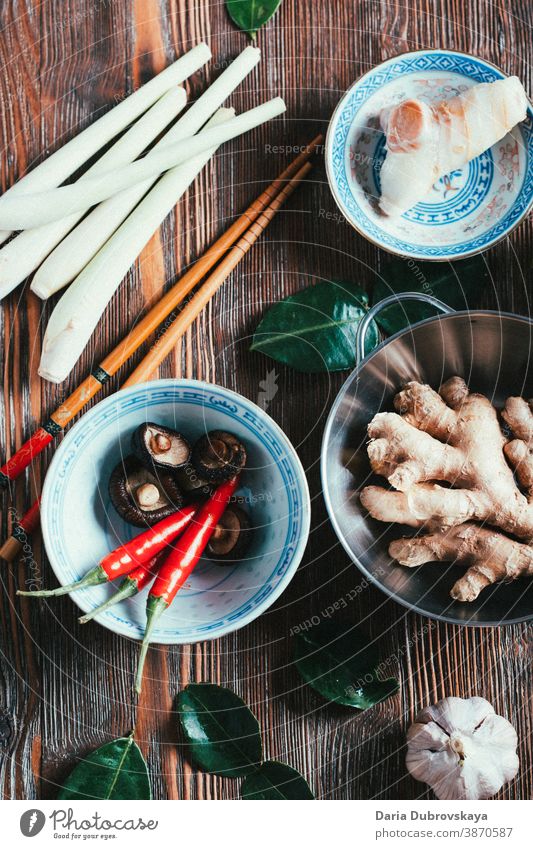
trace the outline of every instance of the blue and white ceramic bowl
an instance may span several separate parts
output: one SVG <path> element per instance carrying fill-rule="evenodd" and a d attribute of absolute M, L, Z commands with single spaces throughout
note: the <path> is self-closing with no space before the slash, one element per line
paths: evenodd
<path fill-rule="evenodd" d="M 244 496 L 255 530 L 253 542 L 244 562 L 234 566 L 221 566 L 206 562 L 200 563 L 156 628 L 153 643 L 181 644 L 216 638 L 243 627 L 267 610 L 289 584 L 303 555 L 309 533 L 310 503 L 305 473 L 293 447 L 278 425 L 260 408 L 235 392 L 200 381 L 170 379 L 154 381 L 118 392 L 96 405 L 71 429 L 56 452 L 44 483 L 41 512 L 43 535 L 47 553 L 60 585 L 77 580 L 119 543 L 141 532 L 122 521 L 110 503 L 107 488 L 110 472 L 119 459 L 129 453 L 131 434 L 140 423 L 154 421 L 176 428 L 193 440 L 210 430 L 219 428 L 234 432 L 248 447 L 248 461 L 239 495 Z M 96 621 L 118 634 L 138 639 L 144 632 L 146 591 L 103 612 Z M 71 595 L 82 611 L 87 612 L 105 600 L 114 589 L 98 585 Z"/>
<path fill-rule="evenodd" d="M 533 203 L 533 111 L 529 107 L 527 119 L 498 143 L 460 170 L 445 176 L 434 185 L 429 195 L 414 207 L 398 218 L 382 216 L 375 203 L 380 194 L 380 168 L 385 156 L 385 137 L 379 126 L 378 116 L 382 108 L 409 98 L 418 98 L 431 102 L 452 98 L 478 83 L 495 81 L 505 77 L 502 71 L 485 61 L 459 52 L 439 50 L 424 50 L 401 55 L 388 60 L 361 77 L 344 95 L 331 119 L 326 144 L 326 164 L 331 191 L 344 217 L 355 229 L 378 246 L 391 252 L 418 259 L 437 260 L 455 260 L 485 250 L 509 234 L 528 213 Z"/>

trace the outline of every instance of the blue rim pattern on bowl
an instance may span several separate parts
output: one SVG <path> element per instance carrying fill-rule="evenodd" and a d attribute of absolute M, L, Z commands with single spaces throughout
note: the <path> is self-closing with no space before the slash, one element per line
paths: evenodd
<path fill-rule="evenodd" d="M 368 239 L 392 252 L 420 259 L 455 259 L 471 255 L 487 248 L 506 236 L 527 213 L 533 204 L 533 109 L 528 108 L 528 119 L 519 126 L 527 155 L 527 165 L 520 192 L 512 206 L 494 226 L 476 237 L 461 244 L 435 245 L 423 245 L 410 243 L 396 237 L 377 225 L 365 212 L 354 195 L 347 170 L 346 153 L 350 132 L 357 114 L 369 98 L 386 84 L 404 76 L 417 72 L 438 71 L 460 74 L 478 83 L 494 81 L 505 78 L 505 74 L 496 67 L 485 61 L 460 52 L 439 50 L 430 50 L 407 53 L 390 59 L 364 75 L 348 90 L 338 105 L 331 120 L 326 141 L 326 163 L 331 190 L 338 205 L 346 219 Z"/>
<path fill-rule="evenodd" d="M 184 643 L 217 638 L 233 630 L 232 624 L 241 618 L 240 628 L 260 615 L 281 595 L 296 571 L 307 543 L 310 524 L 310 497 L 304 471 L 290 442 L 279 426 L 263 411 L 252 402 L 233 392 L 201 381 L 168 379 L 153 381 L 123 390 L 96 405 L 69 432 L 55 454 L 43 487 L 41 519 L 45 547 L 58 580 L 67 583 L 80 577 L 67 559 L 65 549 L 61 544 L 61 524 L 69 476 L 77 452 L 89 443 L 93 435 L 106 422 L 119 420 L 121 410 L 128 411 L 143 409 L 169 400 L 187 404 L 201 404 L 204 410 L 224 408 L 224 414 L 248 429 L 261 444 L 280 470 L 288 500 L 288 528 L 284 545 L 277 562 L 263 586 L 239 608 L 217 621 L 181 629 L 180 637 L 191 637 L 177 640 L 174 628 L 164 628 L 164 620 L 154 641 L 171 644 Z M 142 629 L 120 616 L 112 608 L 105 613 L 107 621 L 96 618 L 102 624 L 116 623 L 117 632 L 136 638 L 142 637 Z M 89 588 L 83 592 L 83 604 L 79 594 L 71 597 L 85 610 L 91 610 L 97 604 Z M 150 390 L 150 403 L 147 403 L 147 390 Z"/>

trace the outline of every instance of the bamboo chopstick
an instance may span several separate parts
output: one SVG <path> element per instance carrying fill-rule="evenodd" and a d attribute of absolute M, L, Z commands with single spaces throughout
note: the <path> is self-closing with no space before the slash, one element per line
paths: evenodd
<path fill-rule="evenodd" d="M 144 317 L 106 357 L 49 418 L 0 469 L 0 485 L 7 486 L 9 482 L 15 480 L 32 461 L 63 429 L 86 404 L 100 391 L 102 387 L 135 352 L 162 322 L 211 269 L 268 205 L 285 183 L 292 178 L 311 157 L 323 139 L 319 134 L 299 155 L 267 188 L 208 250 L 150 310 Z"/>
<path fill-rule="evenodd" d="M 311 164 L 307 161 L 322 139 L 319 135 L 307 148 L 262 194 L 212 247 L 208 253 L 220 258 L 238 235 L 243 234 L 219 265 L 166 331 L 162 342 L 153 346 L 134 371 L 123 384 L 123 388 L 143 382 L 156 370 L 180 338 L 187 330 L 271 221 L 282 205 L 312 168 Z M 39 516 L 39 499 L 37 499 L 15 528 L 10 537 L 0 549 L 0 558 L 12 563 L 22 547 L 28 534 L 37 527 Z M 184 284 L 185 279 L 191 274 L 186 290 L 181 292 L 179 301 L 194 287 L 191 272 L 199 266 L 209 270 L 217 260 L 207 263 L 205 254 L 176 285 L 148 313 L 134 332 L 136 340 L 140 326 L 156 312 L 160 316 L 157 322 L 152 318 L 150 322 L 154 330 L 176 305 L 168 296 Z M 113 371 L 105 371 L 107 380 L 147 337 L 143 330 L 143 339 L 130 350 L 132 343 L 128 344 L 129 336 L 109 354 L 98 368 L 104 370 L 104 364 L 111 368 L 117 363 Z M 65 420 L 65 424 L 96 394 L 105 381 L 97 379 L 94 372 L 69 398 L 63 406 L 67 405 L 76 394 L 79 407 Z M 98 382 L 92 394 L 82 397 L 79 393 L 83 386 L 93 377 Z M 50 431 L 45 431 L 49 439 L 39 449 L 38 453 L 54 438 Z M 161 304 L 165 299 L 173 305 L 162 311 Z M 116 354 L 120 350 L 130 352 L 122 359 Z M 296 164 L 305 164 L 295 171 Z M 232 239 L 228 242 L 230 232 L 234 233 Z M 59 432 L 63 427 L 55 422 Z M 274 187 L 281 189 L 274 195 Z M 226 248 L 218 247 L 223 243 L 227 244 Z M 34 458 L 32 454 L 26 465 Z M 37 435 L 39 430 L 26 444 Z"/>
<path fill-rule="evenodd" d="M 123 388 L 145 381 L 161 363 L 219 289 L 232 271 L 255 242 L 286 200 L 313 166 L 307 162 L 281 190 L 264 211 L 257 218 L 203 284 L 198 291 L 169 326 L 164 335 L 151 349 L 123 384 Z"/>
<path fill-rule="evenodd" d="M 27 537 L 39 526 L 39 513 L 40 499 L 38 498 L 20 520 L 16 521 L 13 526 L 11 535 L 0 548 L 0 558 L 8 562 L 12 562 L 23 548 L 27 540 Z"/>

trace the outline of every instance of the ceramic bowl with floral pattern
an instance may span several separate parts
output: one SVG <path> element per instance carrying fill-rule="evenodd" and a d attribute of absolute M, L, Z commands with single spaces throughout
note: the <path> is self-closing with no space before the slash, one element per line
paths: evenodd
<path fill-rule="evenodd" d="M 461 169 L 447 174 L 435 183 L 427 196 L 400 217 L 386 217 L 376 206 L 380 195 L 380 169 L 386 154 L 385 137 L 379 125 L 379 114 L 382 109 L 411 97 L 433 103 L 459 95 L 475 84 L 506 78 L 504 73 L 486 61 L 459 52 L 439 50 L 425 50 L 400 55 L 385 62 L 364 75 L 343 96 L 330 122 L 326 144 L 326 162 L 329 182 L 334 197 L 345 219 L 360 233 L 380 247 L 393 253 L 425 260 L 457 260 L 485 250 L 508 235 L 527 215 L 533 203 L 533 111 L 529 107 L 527 120 L 516 126 L 507 136 Z"/>
<path fill-rule="evenodd" d="M 238 495 L 250 517 L 254 533 L 250 547 L 240 564 L 222 565 L 204 560 L 198 565 L 154 631 L 153 643 L 183 644 L 218 638 L 241 628 L 268 610 L 292 580 L 306 547 L 310 524 L 310 500 L 306 477 L 295 450 L 286 435 L 266 412 L 244 397 L 223 387 L 191 379 L 155 380 L 117 392 L 94 406 L 71 428 L 56 451 L 45 480 L 41 506 L 41 522 L 46 552 L 60 584 L 68 584 L 82 577 L 108 552 L 140 532 L 119 516 L 110 501 L 108 487 L 110 472 L 119 461 L 131 451 L 131 435 L 141 423 L 156 422 L 184 433 L 192 442 L 211 430 L 222 429 L 236 434 L 246 446 L 248 458 Z M 139 639 L 145 630 L 146 589 L 140 595 L 127 599 L 99 614 L 95 620 L 108 629 L 129 638 Z M 84 613 L 103 603 L 116 588 L 97 584 L 71 594 Z"/>

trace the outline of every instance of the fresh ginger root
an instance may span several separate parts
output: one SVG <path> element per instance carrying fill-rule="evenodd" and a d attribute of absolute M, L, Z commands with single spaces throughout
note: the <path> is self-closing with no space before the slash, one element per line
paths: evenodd
<path fill-rule="evenodd" d="M 516 438 L 508 441 L 503 434 L 496 409 L 486 397 L 470 392 L 462 378 L 453 377 L 441 386 L 439 392 L 417 382 L 408 383 L 395 397 L 396 413 L 378 413 L 369 424 L 368 454 L 373 471 L 386 478 L 395 490 L 370 485 L 361 492 L 361 502 L 373 518 L 390 523 L 399 523 L 426 530 L 430 534 L 394 541 L 388 552 L 403 565 L 414 566 L 433 561 L 460 562 L 470 568 L 451 590 L 451 597 L 460 601 L 473 601 L 485 587 L 496 582 L 533 574 L 533 495 L 533 414 L 531 406 L 521 398 L 508 398 L 502 416 Z M 511 539 L 504 534 L 509 534 L 526 543 Z"/>

